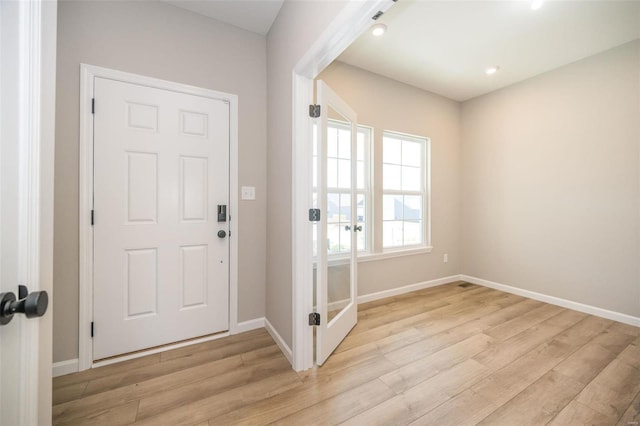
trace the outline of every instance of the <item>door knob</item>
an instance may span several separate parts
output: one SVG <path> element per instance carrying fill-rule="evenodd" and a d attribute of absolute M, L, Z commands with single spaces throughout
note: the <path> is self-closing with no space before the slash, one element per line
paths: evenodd
<path fill-rule="evenodd" d="M 13 318 L 14 314 L 19 313 L 23 313 L 28 318 L 34 318 L 43 316 L 46 312 L 48 305 L 48 295 L 46 291 L 39 291 L 28 293 L 26 286 L 19 285 L 19 293 L 20 299 L 16 300 L 15 294 L 11 292 L 0 293 L 0 325 L 8 324 Z"/>
<path fill-rule="evenodd" d="M 225 238 L 226 236 L 226 232 L 223 230 L 219 230 L 217 234 L 218 237 L 221 238 Z"/>

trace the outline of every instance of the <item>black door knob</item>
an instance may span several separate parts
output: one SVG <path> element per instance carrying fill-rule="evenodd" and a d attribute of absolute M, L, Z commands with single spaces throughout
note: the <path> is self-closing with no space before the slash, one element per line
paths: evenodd
<path fill-rule="evenodd" d="M 219 230 L 217 234 L 218 237 L 221 238 L 225 238 L 226 236 L 226 232 L 223 230 Z"/>
<path fill-rule="evenodd" d="M 28 318 L 34 318 L 43 316 L 46 312 L 48 305 L 48 295 L 46 291 L 37 291 L 29 294 L 17 301 L 14 292 L 0 293 L 0 325 L 4 325 L 10 322 L 13 318 L 14 314 L 19 313 L 23 313 Z M 24 296 L 27 292 L 26 287 L 19 289 L 20 296 Z"/>

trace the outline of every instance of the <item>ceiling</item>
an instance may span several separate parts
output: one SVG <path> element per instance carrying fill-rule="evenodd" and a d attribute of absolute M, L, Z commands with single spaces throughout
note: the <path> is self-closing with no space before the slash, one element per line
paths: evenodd
<path fill-rule="evenodd" d="M 173 5 L 241 28 L 262 35 L 266 35 L 279 12 L 284 0 L 163 0 Z"/>
<path fill-rule="evenodd" d="M 443 1 L 401 0 L 378 20 L 389 27 L 383 37 L 374 37 L 369 30 L 349 47 L 338 60 L 455 100 L 463 101 L 501 88 L 636 39 L 640 38 L 640 1 L 545 1 L 539 10 L 531 10 L 531 1 Z M 484 71 L 488 66 L 499 66 L 500 70 L 493 75 L 486 75 Z"/>

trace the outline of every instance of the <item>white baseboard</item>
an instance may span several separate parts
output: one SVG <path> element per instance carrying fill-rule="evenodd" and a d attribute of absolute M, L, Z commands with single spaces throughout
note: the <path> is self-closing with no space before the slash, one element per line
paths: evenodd
<path fill-rule="evenodd" d="M 625 314 L 589 305 L 536 292 L 515 287 L 486 280 L 475 277 L 465 275 L 461 275 L 461 279 L 468 282 L 502 291 L 537 300 L 570 309 L 589 314 L 620 322 L 634 326 L 640 327 L 640 318 Z"/>
<path fill-rule="evenodd" d="M 263 317 L 258 318 L 242 322 L 237 324 L 236 333 L 240 333 L 249 331 L 265 327 L 265 318 Z"/>
<path fill-rule="evenodd" d="M 423 289 L 451 283 L 462 279 L 460 275 L 455 275 L 441 278 L 408 285 L 391 289 L 359 296 L 357 299 L 359 304 L 399 295 Z"/>
<path fill-rule="evenodd" d="M 271 336 L 274 340 L 289 362 L 293 365 L 293 360 L 292 351 L 290 347 L 286 343 L 280 335 L 275 329 L 266 317 L 264 320 L 265 324 L 265 327 L 267 331 Z"/>
<path fill-rule="evenodd" d="M 446 284 L 461 280 L 460 274 L 423 282 L 408 285 L 391 289 L 373 293 L 358 296 L 357 303 L 360 304 L 390 297 L 432 287 Z M 329 312 L 344 308 L 349 302 L 349 298 L 328 303 L 327 308 Z"/>
<path fill-rule="evenodd" d="M 79 371 L 79 359 L 71 359 L 64 361 L 53 363 L 52 376 L 56 377 L 77 372 Z"/>

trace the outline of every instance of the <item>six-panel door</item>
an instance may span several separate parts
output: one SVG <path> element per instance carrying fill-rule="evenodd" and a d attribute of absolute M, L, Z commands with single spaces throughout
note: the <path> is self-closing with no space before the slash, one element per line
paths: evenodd
<path fill-rule="evenodd" d="M 100 78 L 96 78 L 94 84 L 95 101 L 94 130 L 94 360 L 228 330 L 229 286 L 229 237 L 220 238 L 217 234 L 222 229 L 228 234 L 228 222 L 219 221 L 218 205 L 229 205 L 229 104 L 225 101 Z"/>

